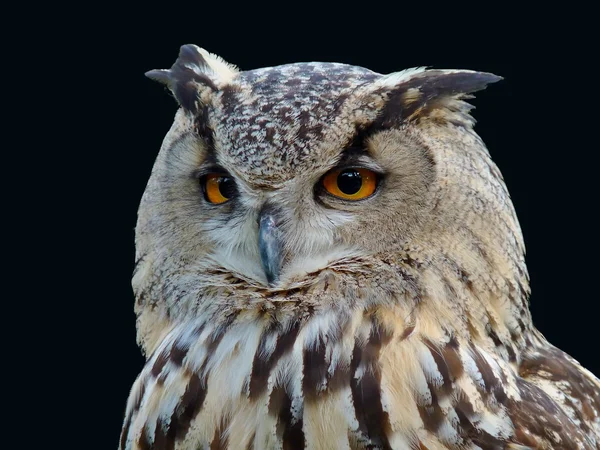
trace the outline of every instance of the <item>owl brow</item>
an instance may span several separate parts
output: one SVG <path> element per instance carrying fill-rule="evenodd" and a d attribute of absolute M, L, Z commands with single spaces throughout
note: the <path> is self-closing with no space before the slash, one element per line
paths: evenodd
<path fill-rule="evenodd" d="M 356 162 L 360 160 L 364 161 L 365 157 L 370 159 L 372 158 L 368 150 L 366 143 L 371 135 L 378 130 L 378 127 L 374 124 L 370 124 L 366 126 L 362 125 L 357 126 L 354 134 L 349 138 L 340 155 L 340 162 L 339 164 Z"/>
<path fill-rule="evenodd" d="M 344 149 L 339 155 L 336 165 L 339 166 L 346 166 L 362 162 L 367 158 L 371 159 L 369 155 L 365 148 L 352 146 Z"/>
<path fill-rule="evenodd" d="M 193 170 L 192 175 L 193 178 L 198 178 L 209 173 L 213 173 L 213 172 L 226 174 L 229 172 L 223 168 L 219 162 L 214 147 L 207 145 L 206 142 L 204 148 L 202 152 L 204 156 L 204 158 L 200 164 Z"/>
<path fill-rule="evenodd" d="M 192 178 L 200 178 L 211 173 L 217 173 L 225 175 L 229 175 L 229 172 L 216 163 L 211 160 L 207 158 L 201 165 L 199 168 L 195 169 L 192 173 Z"/>

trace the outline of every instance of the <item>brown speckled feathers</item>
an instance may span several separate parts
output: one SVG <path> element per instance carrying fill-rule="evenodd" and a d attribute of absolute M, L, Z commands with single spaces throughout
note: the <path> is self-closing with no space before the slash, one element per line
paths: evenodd
<path fill-rule="evenodd" d="M 384 76 L 359 67 L 329 63 L 302 63 L 242 72 L 200 48 L 188 44 L 170 71 L 150 71 L 149 76 L 168 85 L 181 107 L 161 149 L 140 206 L 136 234 L 136 267 L 133 280 L 139 342 L 148 359 L 129 396 L 119 449 L 202 449 L 600 449 L 600 382 L 565 353 L 549 344 L 533 325 L 528 307 L 529 283 L 520 228 L 502 176 L 473 127 L 466 98 L 500 78 L 490 74 L 460 70 L 409 70 Z M 364 169 L 378 178 L 373 193 L 357 201 L 334 195 L 325 189 L 324 176 L 348 169 Z M 209 201 L 204 183 L 210 173 L 227 178 L 230 187 L 221 203 Z"/>

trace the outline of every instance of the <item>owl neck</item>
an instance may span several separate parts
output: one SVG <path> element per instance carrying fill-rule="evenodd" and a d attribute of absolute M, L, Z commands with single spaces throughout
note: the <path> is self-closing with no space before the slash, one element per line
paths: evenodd
<path fill-rule="evenodd" d="M 182 319 L 196 316 L 205 320 L 219 321 L 228 316 L 242 314 L 254 315 L 262 321 L 265 314 L 282 323 L 291 320 L 305 321 L 311 318 L 339 316 L 336 321 L 340 323 L 351 311 L 381 317 L 377 320 L 394 335 L 407 337 L 415 333 L 433 341 L 455 336 L 497 352 L 509 361 L 518 359 L 521 349 L 529 344 L 533 327 L 527 305 L 528 287 L 526 279 L 507 278 L 498 271 L 470 271 L 460 258 L 452 258 L 445 254 L 432 258 L 414 248 L 412 252 L 404 252 L 357 260 L 342 267 L 332 268 L 320 272 L 310 284 L 278 292 L 261 292 L 255 289 L 249 290 L 229 276 L 217 282 L 213 277 L 197 285 L 211 284 L 213 288 L 178 294 L 174 287 L 171 298 L 155 303 L 153 309 L 138 304 L 139 319 L 138 330 L 140 341 L 149 354 L 178 316 Z M 189 298 L 199 299 L 194 310 Z M 143 297 L 145 302 L 154 295 L 148 294 Z M 166 289 L 159 287 L 161 294 Z"/>
<path fill-rule="evenodd" d="M 510 434 L 512 425 L 502 409 L 488 409 L 487 405 L 508 399 L 512 373 L 508 362 L 519 357 L 519 343 L 526 331 L 514 329 L 515 343 L 504 343 L 503 339 L 511 334 L 511 323 L 504 320 L 505 311 L 496 306 L 490 292 L 480 290 L 488 284 L 450 263 L 426 258 L 423 253 L 415 252 L 358 260 L 343 267 L 329 268 L 318 273 L 310 285 L 266 296 L 266 292 L 250 291 L 238 282 L 226 287 L 225 278 L 211 281 L 220 287 L 206 292 L 195 318 L 189 309 L 160 340 L 139 380 L 141 396 L 164 398 L 166 386 L 174 386 L 174 397 L 162 402 L 159 416 L 176 417 L 176 411 L 194 411 L 196 423 L 213 423 L 216 417 L 231 425 L 230 446 L 245 449 L 253 436 L 280 436 L 271 432 L 279 422 L 293 431 L 294 440 L 305 439 L 309 448 L 320 448 L 315 444 L 336 433 L 355 442 L 371 442 L 375 447 L 387 447 L 388 431 L 397 426 L 396 442 L 408 443 L 424 427 L 436 434 L 455 426 L 456 411 L 470 410 L 475 435 L 478 427 L 496 436 Z M 145 423 L 134 416 L 157 418 L 157 414 L 144 410 L 157 403 L 141 399 L 130 420 L 134 427 Z M 213 428 L 198 427 L 201 438 L 209 443 L 215 433 Z M 323 416 L 337 429 L 324 436 Z M 150 422 L 149 429 L 159 429 L 156 423 Z M 202 402 L 188 392 L 198 393 Z M 132 428 L 132 435 L 142 435 Z M 173 306 L 170 314 L 178 314 Z"/>
<path fill-rule="evenodd" d="M 485 408 L 487 403 L 473 399 L 487 399 L 491 402 L 506 401 L 513 374 L 510 362 L 517 362 L 531 331 L 528 313 L 518 315 L 525 303 L 526 289 L 495 276 L 487 278 L 464 269 L 462 258 L 446 255 L 433 257 L 415 248 L 409 252 L 367 258 L 323 270 L 307 285 L 268 295 L 227 277 L 203 280 L 198 284 L 213 283 L 211 290 L 205 284 L 195 310 L 184 293 L 161 287 L 158 292 L 170 292 L 172 296 L 150 309 L 147 304 L 141 311 L 163 312 L 172 326 L 149 347 L 154 348 L 140 383 L 150 386 L 157 375 L 167 381 L 173 368 L 186 367 L 176 374 L 193 374 L 194 386 L 207 386 L 198 421 L 221 416 L 249 426 L 249 432 L 233 435 L 235 448 L 246 448 L 247 438 L 258 434 L 270 417 L 288 418 L 289 426 L 305 431 L 307 440 L 317 442 L 323 417 L 329 417 L 346 432 L 351 428 L 355 442 L 384 435 L 391 423 L 402 423 L 407 436 L 413 436 L 424 426 L 438 432 L 457 406 L 448 399 L 466 399 L 478 420 L 474 424 L 499 435 L 510 429 L 510 420 Z M 190 398 L 183 393 L 180 397 L 164 403 L 162 407 L 185 411 Z M 162 384 L 155 396 L 164 394 Z M 163 414 L 174 418 L 170 409 Z M 182 284 L 170 277 L 176 287 Z"/>

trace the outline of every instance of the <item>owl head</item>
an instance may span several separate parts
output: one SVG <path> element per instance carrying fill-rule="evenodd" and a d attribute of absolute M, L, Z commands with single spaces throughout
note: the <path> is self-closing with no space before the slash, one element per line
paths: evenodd
<path fill-rule="evenodd" d="M 148 77 L 166 84 L 180 105 L 173 124 L 162 145 L 140 205 L 136 233 L 137 263 L 133 281 L 139 312 L 152 311 L 152 322 L 205 310 L 234 295 L 237 302 L 258 302 L 307 288 L 339 272 L 380 286 L 406 268 L 414 281 L 421 273 L 438 271 L 444 276 L 468 277 L 474 290 L 483 285 L 491 296 L 495 285 L 526 279 L 520 229 L 500 173 L 474 129 L 465 98 L 501 78 L 492 74 L 465 70 L 427 70 L 420 68 L 384 75 L 359 67 L 334 63 L 301 63 L 242 71 L 194 45 L 184 45 L 172 69 L 149 71 Z"/>

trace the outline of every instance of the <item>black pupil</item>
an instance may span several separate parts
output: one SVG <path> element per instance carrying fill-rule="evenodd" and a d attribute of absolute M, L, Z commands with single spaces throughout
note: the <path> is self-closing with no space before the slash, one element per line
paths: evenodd
<path fill-rule="evenodd" d="M 219 178 L 219 190 L 222 196 L 228 199 L 234 195 L 235 191 L 235 185 L 233 180 L 231 177 L 223 176 Z"/>
<path fill-rule="evenodd" d="M 355 169 L 346 169 L 339 174 L 337 180 L 338 187 L 343 194 L 351 195 L 355 194 L 359 191 L 362 186 L 362 177 L 360 173 Z"/>

